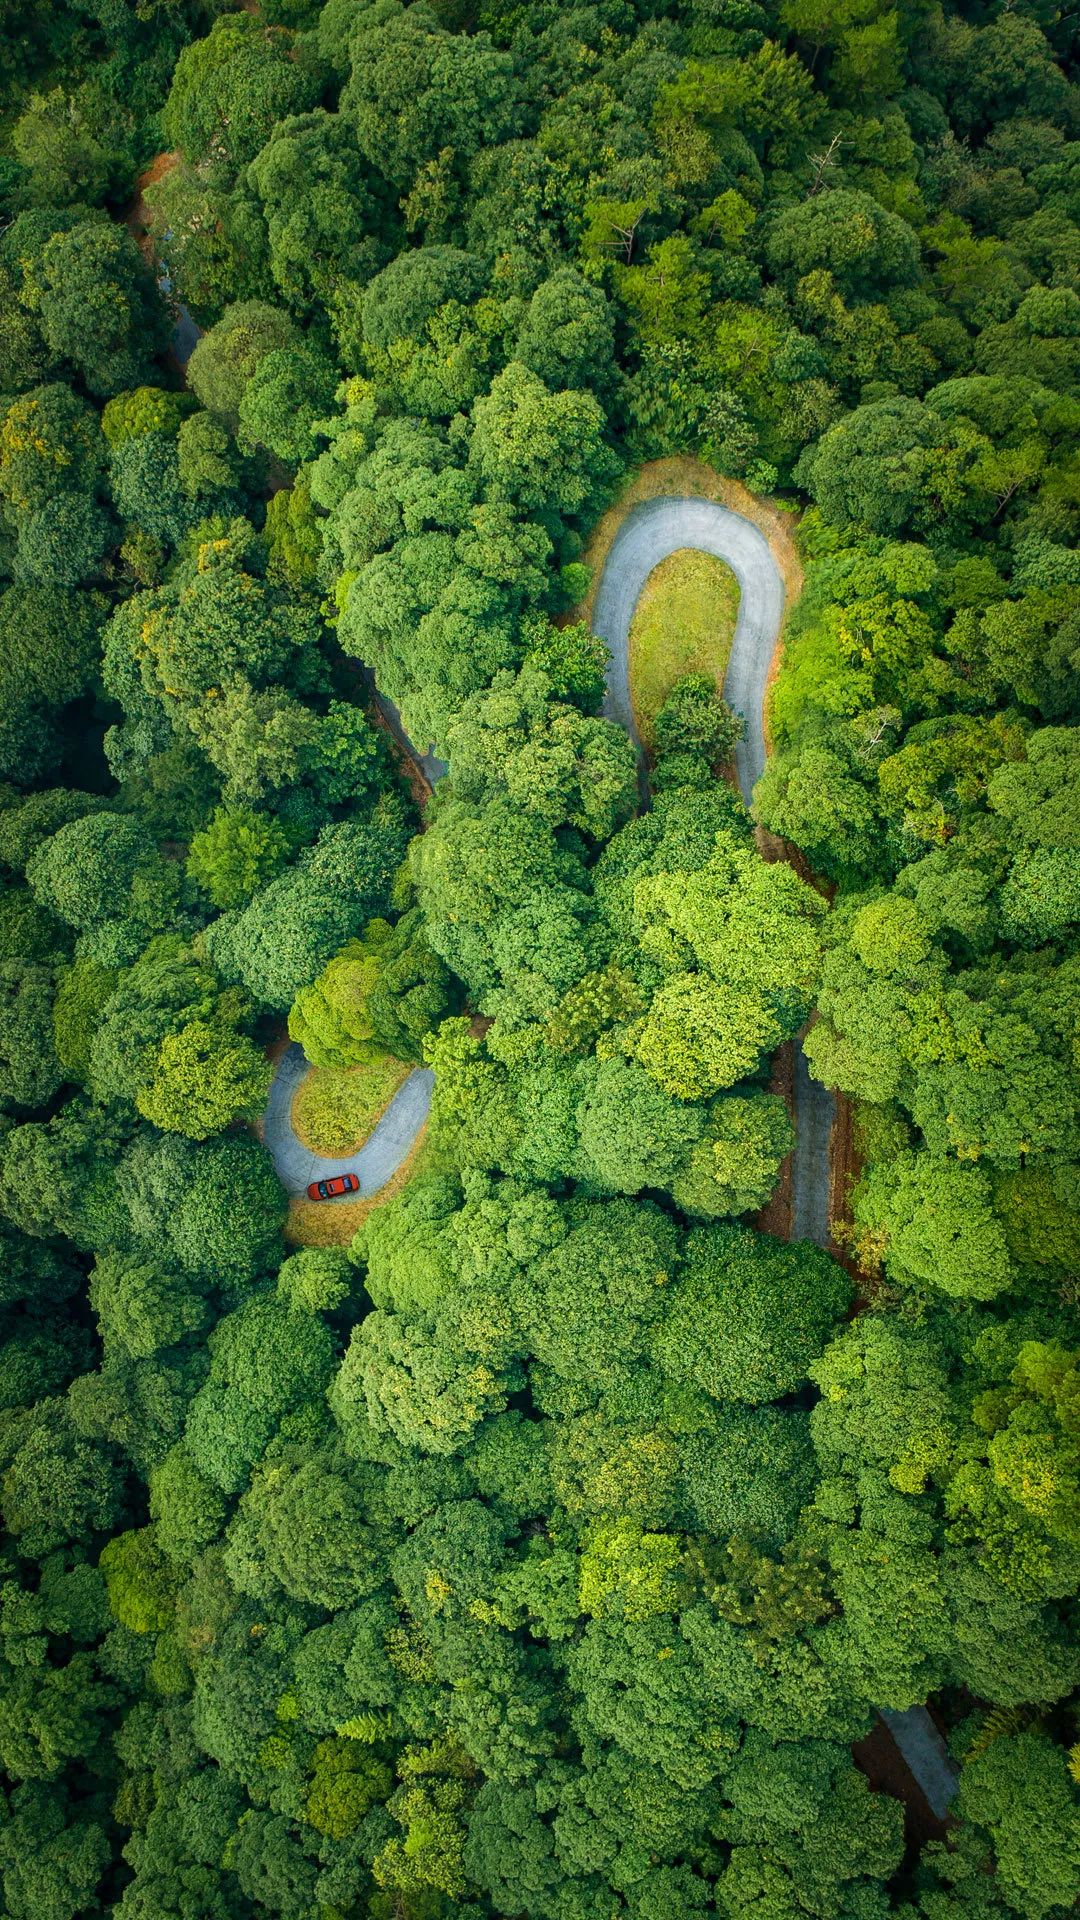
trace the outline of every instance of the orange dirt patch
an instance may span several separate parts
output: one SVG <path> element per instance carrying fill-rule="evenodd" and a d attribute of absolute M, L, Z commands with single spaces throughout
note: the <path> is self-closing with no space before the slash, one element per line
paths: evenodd
<path fill-rule="evenodd" d="M 136 194 L 125 217 L 124 223 L 148 261 L 152 259 L 152 247 L 150 231 L 151 214 L 145 198 L 146 190 L 167 175 L 182 160 L 179 151 L 166 151 L 158 154 L 150 164 L 138 177 L 136 183 Z"/>

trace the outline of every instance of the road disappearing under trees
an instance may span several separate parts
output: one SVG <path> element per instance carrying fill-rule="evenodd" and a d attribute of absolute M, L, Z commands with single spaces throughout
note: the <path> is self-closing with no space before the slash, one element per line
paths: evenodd
<path fill-rule="evenodd" d="M 608 646 L 610 661 L 603 713 L 626 729 L 638 747 L 644 781 L 644 761 L 635 723 L 630 680 L 629 634 L 635 608 L 652 570 L 670 554 L 686 547 L 710 553 L 727 563 L 740 585 L 739 609 L 723 689 L 728 704 L 745 719 L 745 733 L 735 752 L 738 785 L 748 806 L 766 757 L 764 706 L 772 661 L 783 618 L 785 591 L 780 570 L 765 535 L 746 517 L 722 505 L 697 497 L 661 497 L 638 504 L 624 519 L 608 551 L 595 598 L 592 627 Z M 829 1237 L 829 1147 L 834 1114 L 833 1095 L 811 1077 L 800 1045 L 796 1047 L 792 1237 L 826 1245 Z"/>

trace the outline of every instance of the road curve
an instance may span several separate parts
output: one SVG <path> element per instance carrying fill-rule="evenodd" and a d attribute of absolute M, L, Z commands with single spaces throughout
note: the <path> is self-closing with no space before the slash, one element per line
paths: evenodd
<path fill-rule="evenodd" d="M 291 1113 L 293 1099 L 310 1065 L 299 1043 L 291 1043 L 285 1051 L 275 1073 L 263 1119 L 263 1140 L 283 1185 L 291 1196 L 302 1195 L 310 1182 L 349 1172 L 359 1177 L 361 1198 L 373 1196 L 393 1177 L 409 1153 L 428 1115 L 435 1075 L 428 1069 L 415 1069 L 400 1086 L 364 1144 L 357 1151 L 343 1157 L 320 1156 L 304 1146 L 293 1129 Z"/>
<path fill-rule="evenodd" d="M 722 506 L 697 497 L 651 499 L 633 508 L 622 522 L 605 559 L 594 602 L 592 630 L 608 644 L 610 658 L 603 712 L 625 728 L 640 750 L 630 688 L 629 635 L 633 614 L 649 575 L 659 563 L 676 551 L 689 548 L 705 551 L 725 561 L 735 575 L 740 589 L 739 611 L 723 692 L 733 708 L 745 717 L 746 735 L 735 751 L 740 789 L 746 802 L 765 765 L 763 706 L 769 669 L 783 613 L 785 587 L 765 537 L 749 520 Z"/>
<path fill-rule="evenodd" d="M 630 690 L 629 631 L 637 601 L 652 570 L 673 552 L 688 548 L 705 551 L 727 562 L 740 586 L 739 610 L 723 689 L 730 706 L 744 717 L 745 732 L 735 755 L 739 788 L 747 805 L 765 764 L 764 705 L 770 667 L 783 616 L 784 582 L 765 536 L 749 520 L 721 505 L 696 497 L 664 497 L 638 504 L 624 519 L 608 551 L 595 598 L 592 627 L 608 646 L 610 661 L 603 712 L 629 732 L 641 755 Z M 829 1239 L 829 1150 L 835 1108 L 833 1094 L 812 1078 L 801 1045 L 796 1046 L 794 1091 L 796 1140 L 793 1169 L 793 1237 L 825 1246 Z"/>

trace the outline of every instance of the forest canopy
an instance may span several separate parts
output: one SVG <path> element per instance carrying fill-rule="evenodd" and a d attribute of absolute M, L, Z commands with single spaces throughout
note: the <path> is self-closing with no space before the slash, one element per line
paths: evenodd
<path fill-rule="evenodd" d="M 2 0 L 0 50 L 0 1908 L 28 1920 L 1065 1920 L 1080 1900 L 1080 567 L 1080 27 L 1056 0 L 189 0 Z M 652 719 L 648 763 L 602 710 L 608 649 L 589 629 L 598 553 L 629 496 L 703 486 L 783 534 L 790 593 L 767 715 L 771 756 L 748 807 L 727 776 L 742 727 L 706 672 L 679 678 Z M 292 1207 L 259 1131 L 283 1041 L 325 1073 L 435 1071 L 421 1157 L 355 1211 Z M 827 1247 L 792 1236 L 790 1067 L 802 1035 L 810 1075 L 840 1095 L 850 1137 Z M 909 1783 L 877 1714 L 930 1706 L 957 1782 L 947 1828 Z"/>

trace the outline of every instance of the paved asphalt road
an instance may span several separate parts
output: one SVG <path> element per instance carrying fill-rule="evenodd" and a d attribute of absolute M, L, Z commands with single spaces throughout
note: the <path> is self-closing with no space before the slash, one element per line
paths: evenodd
<path fill-rule="evenodd" d="M 373 691 L 373 698 L 391 733 L 408 756 L 421 770 L 431 788 L 448 772 L 448 764 L 436 756 L 433 751 L 421 752 L 413 743 L 405 731 L 398 707 L 375 687 Z"/>
<path fill-rule="evenodd" d="M 170 350 L 181 369 L 185 368 L 195 347 L 202 336 L 202 331 L 184 304 L 173 300 L 171 278 L 167 264 L 161 263 L 158 273 L 158 284 L 174 312 L 175 320 L 170 339 Z"/>
<path fill-rule="evenodd" d="M 724 689 L 729 704 L 746 719 L 746 736 L 735 752 L 740 789 L 747 803 L 765 764 L 763 713 L 768 671 L 784 605 L 784 586 L 764 536 L 750 522 L 722 506 L 691 497 L 644 502 L 627 515 L 609 551 L 597 593 L 592 627 L 607 642 L 611 656 L 604 713 L 624 726 L 638 748 L 643 793 L 647 793 L 643 758 L 630 700 L 628 635 L 633 610 L 650 571 L 671 552 L 688 547 L 711 552 L 727 562 L 740 583 L 740 606 Z M 308 1064 L 295 1043 L 286 1050 L 275 1077 L 264 1119 L 264 1140 L 287 1191 L 301 1194 L 309 1181 L 345 1171 L 358 1172 L 364 1197 L 376 1193 L 400 1166 L 427 1118 L 434 1075 L 418 1068 L 402 1085 L 360 1152 L 341 1161 L 317 1156 L 302 1147 L 291 1128 L 291 1101 Z M 801 1047 L 796 1048 L 793 1236 L 824 1245 L 828 1238 L 829 1142 L 835 1109 L 832 1094 L 812 1078 Z M 943 1819 L 957 1786 L 957 1774 L 938 1729 L 924 1706 L 882 1711 L 883 1717 L 934 1815 Z M 376 695 L 393 732 L 433 784 L 448 769 L 430 753 L 421 755 L 406 737 L 394 704 Z M 179 363 L 185 365 L 201 332 L 182 305 L 171 344 Z"/>
<path fill-rule="evenodd" d="M 610 659 L 604 713 L 625 728 L 639 748 L 629 685 L 629 631 L 633 612 L 649 574 L 660 561 L 678 549 L 695 548 L 715 554 L 729 564 L 740 585 L 739 611 L 724 688 L 725 696 L 746 721 L 745 737 L 735 751 L 739 785 L 747 803 L 765 764 L 763 709 L 768 674 L 785 604 L 783 582 L 765 537 L 750 521 L 722 506 L 694 497 L 653 499 L 634 508 L 623 522 L 608 553 L 596 595 L 592 626 L 609 647 Z M 410 1121 L 418 1133 L 430 1105 L 430 1075 L 413 1074 L 400 1090 L 369 1142 L 355 1155 L 338 1161 L 318 1160 L 294 1138 L 289 1117 L 292 1097 L 304 1069 L 303 1053 L 295 1045 L 287 1051 L 275 1077 L 264 1123 L 264 1138 L 282 1182 L 292 1194 L 329 1172 L 359 1172 L 365 1193 L 372 1193 L 395 1172 L 412 1141 L 403 1141 L 402 1127 Z M 832 1095 L 810 1076 L 800 1046 L 796 1058 L 795 1094 L 794 1235 L 824 1245 L 828 1238 L 829 1145 L 834 1108 Z M 405 738 L 395 709 L 385 699 L 381 703 L 397 735 L 433 782 L 445 773 L 445 763 L 419 753 Z"/>
<path fill-rule="evenodd" d="M 310 1182 L 351 1171 L 359 1177 L 361 1197 L 370 1197 L 390 1180 L 406 1157 L 427 1118 L 435 1075 L 428 1069 L 416 1069 L 403 1082 L 362 1147 L 356 1153 L 340 1158 L 317 1155 L 302 1145 L 292 1128 L 291 1109 L 293 1098 L 309 1067 L 302 1048 L 294 1042 L 286 1049 L 275 1074 L 263 1122 L 263 1139 L 281 1181 L 291 1195 L 302 1195 Z"/>
<path fill-rule="evenodd" d="M 735 752 L 739 786 L 747 805 L 765 764 L 764 705 L 768 674 L 785 604 L 783 582 L 765 537 L 752 523 L 721 505 L 690 497 L 658 499 L 640 504 L 626 516 L 609 550 L 594 605 L 592 628 L 608 644 L 610 659 L 604 714 L 624 726 L 637 746 L 644 788 L 644 765 L 631 702 L 628 640 L 633 611 L 650 572 L 666 555 L 683 548 L 703 549 L 727 562 L 740 586 L 739 612 L 723 691 L 730 705 L 745 718 L 745 735 Z M 793 1238 L 828 1244 L 830 1140 L 835 1108 L 833 1094 L 812 1077 L 801 1046 L 796 1044 L 794 1089 L 796 1140 L 793 1169 Z M 925 1706 L 883 1711 L 882 1716 L 933 1814 L 942 1820 L 956 1791 L 957 1774 L 938 1729 Z"/>
<path fill-rule="evenodd" d="M 608 553 L 596 595 L 592 629 L 607 642 L 611 656 L 604 713 L 624 727 L 638 745 L 630 690 L 628 637 L 633 613 L 650 573 L 667 555 L 687 547 L 708 552 L 728 562 L 740 586 L 739 612 L 724 689 L 728 701 L 746 720 L 746 736 L 735 752 L 739 784 L 746 801 L 765 764 L 763 705 L 768 673 L 784 606 L 784 587 L 766 539 L 752 523 L 728 509 L 697 497 L 656 499 L 637 506 L 624 519 Z"/>

